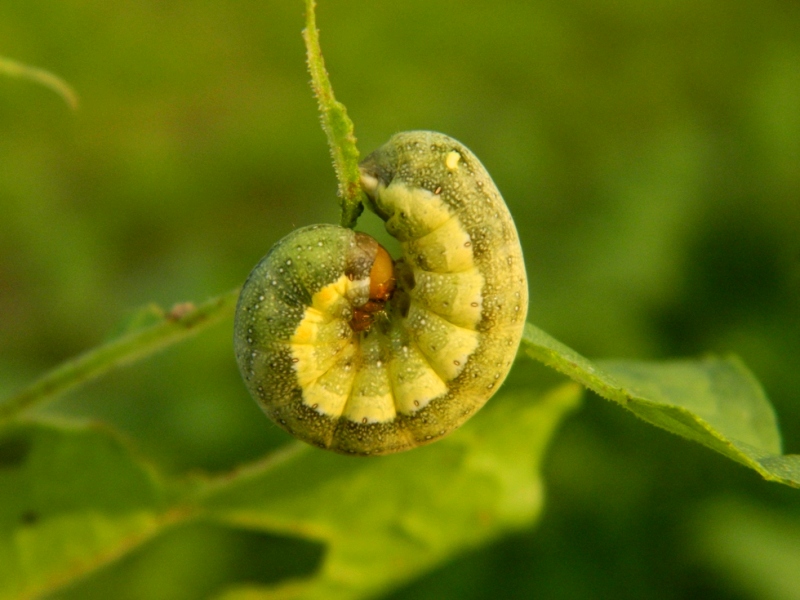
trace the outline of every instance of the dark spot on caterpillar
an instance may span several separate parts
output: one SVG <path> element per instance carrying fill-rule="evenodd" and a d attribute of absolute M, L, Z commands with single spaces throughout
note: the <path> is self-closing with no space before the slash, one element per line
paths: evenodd
<path fill-rule="evenodd" d="M 408 297 L 404 296 L 397 301 L 397 304 L 402 318 L 407 318 L 409 313 L 410 307 L 410 303 Z"/>
<path fill-rule="evenodd" d="M 398 262 L 396 265 L 397 276 L 403 287 L 406 291 L 412 291 L 416 286 L 416 282 L 413 271 L 408 266 L 405 262 Z"/>

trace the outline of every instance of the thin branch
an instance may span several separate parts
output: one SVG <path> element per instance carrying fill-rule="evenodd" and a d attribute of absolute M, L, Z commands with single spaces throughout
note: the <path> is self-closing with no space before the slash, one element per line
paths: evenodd
<path fill-rule="evenodd" d="M 67 104 L 71 109 L 76 110 L 78 107 L 78 97 L 73 88 L 62 79 L 54 74 L 48 71 L 21 63 L 5 57 L 0 56 L 0 74 L 16 77 L 33 81 L 47 87 L 59 95 Z"/>
<path fill-rule="evenodd" d="M 0 404 L 0 422 L 11 419 L 24 411 L 43 404 L 72 389 L 95 378 L 112 369 L 145 357 L 189 337 L 233 314 L 239 292 L 237 289 L 211 299 L 197 307 L 184 304 L 178 305 L 158 323 L 135 331 L 106 343 L 60 365 Z"/>

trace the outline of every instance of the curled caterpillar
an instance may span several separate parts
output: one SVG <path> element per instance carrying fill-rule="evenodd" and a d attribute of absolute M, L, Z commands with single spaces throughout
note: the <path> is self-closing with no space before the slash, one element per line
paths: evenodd
<path fill-rule="evenodd" d="M 235 318 L 235 353 L 241 373 L 251 394 L 275 423 L 309 444 L 343 453 L 373 455 L 403 451 L 436 440 L 463 424 L 494 394 L 507 375 L 519 345 L 527 311 L 527 284 L 521 249 L 515 225 L 496 186 L 479 160 L 458 141 L 439 133 L 420 131 L 399 133 L 361 162 L 362 183 L 371 209 L 385 221 L 387 231 L 401 242 L 402 256 L 395 261 L 371 236 L 333 225 L 315 225 L 295 230 L 276 244 L 251 273 L 240 295 Z"/>

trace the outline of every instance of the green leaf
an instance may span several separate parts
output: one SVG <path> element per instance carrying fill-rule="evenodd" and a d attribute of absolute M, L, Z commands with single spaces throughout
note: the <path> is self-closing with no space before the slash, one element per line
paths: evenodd
<path fill-rule="evenodd" d="M 209 479 L 169 480 L 135 455 L 107 428 L 51 422 L 18 421 L 0 430 L 0 489 L 15 491 L 0 495 L 0 600 L 14 599 L 52 592 L 87 575 L 175 525 L 201 518 L 233 527 L 295 536 L 326 544 L 327 550 L 319 572 L 307 580 L 285 582 L 274 587 L 232 586 L 227 597 L 289 597 L 350 598 L 372 595 L 404 582 L 456 554 L 534 522 L 542 506 L 541 458 L 563 414 L 576 406 L 582 390 L 570 383 L 538 399 L 521 393 L 499 396 L 458 432 L 437 443 L 398 455 L 366 459 L 336 455 L 298 443 L 224 476 Z"/>
<path fill-rule="evenodd" d="M 127 447 L 107 430 L 103 428 L 40 422 L 18 422 L 3 429 L 0 435 L 0 538 L 0 599 L 31 597 L 57 588 L 109 562 L 163 529 L 174 516 L 167 511 L 168 495 L 161 481 L 148 466 L 132 457 Z"/>
<path fill-rule="evenodd" d="M 599 365 L 627 390 L 633 403 L 629 408 L 643 419 L 701 443 L 715 443 L 708 435 L 720 443 L 714 448 L 725 454 L 729 446 L 728 440 L 734 440 L 771 454 L 781 454 L 781 442 L 773 410 L 760 387 L 740 360 L 734 357 L 724 358 L 710 356 L 699 360 L 677 360 L 654 363 L 635 361 L 598 361 Z M 738 460 L 738 454 L 730 454 L 731 459 Z"/>
<path fill-rule="evenodd" d="M 528 355 L 563 373 L 604 397 L 617 402 L 644 420 L 663 429 L 700 443 L 755 470 L 766 479 L 800 488 L 800 455 L 781 455 L 781 441 L 773 409 L 755 378 L 738 359 L 710 357 L 699 360 L 684 360 L 654 363 L 638 361 L 601 361 L 593 363 L 528 322 L 523 337 L 523 346 Z"/>
<path fill-rule="evenodd" d="M 542 506 L 542 483 L 539 473 L 542 456 L 557 424 L 566 412 L 576 406 L 581 389 L 565 385 L 537 401 L 524 394 L 507 394 L 493 401 L 459 431 L 437 443 L 410 452 L 374 459 L 359 459 L 311 450 L 268 471 L 244 478 L 205 499 L 203 505 L 220 518 L 237 525 L 306 535 L 329 544 L 320 575 L 301 586 L 293 583 L 278 596 L 253 594 L 252 587 L 224 597 L 229 598 L 295 597 L 332 599 L 372 596 L 408 580 L 464 550 L 485 543 L 507 531 L 532 525 Z"/>

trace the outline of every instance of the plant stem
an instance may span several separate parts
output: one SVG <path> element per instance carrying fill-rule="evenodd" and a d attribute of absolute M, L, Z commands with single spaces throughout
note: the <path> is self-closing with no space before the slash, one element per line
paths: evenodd
<path fill-rule="evenodd" d="M 5 57 L 0 56 L 0 73 L 6 75 L 30 80 L 38 83 L 50 89 L 60 95 L 70 108 L 74 110 L 78 108 L 78 97 L 75 91 L 61 78 L 48 71 L 21 63 Z"/>
<path fill-rule="evenodd" d="M 323 128 L 326 134 L 339 186 L 338 192 L 340 199 L 341 217 L 340 222 L 342 226 L 353 228 L 363 209 L 363 193 L 360 183 L 360 175 L 358 167 L 359 155 L 352 121 L 348 118 L 346 107 L 335 99 L 319 44 L 319 32 L 316 27 L 315 14 L 316 0 L 306 0 L 306 27 L 303 32 L 307 53 L 307 63 L 313 91 L 317 99 Z"/>
<path fill-rule="evenodd" d="M 135 331 L 104 344 L 60 365 L 0 404 L 0 422 L 8 420 L 29 409 L 44 404 L 69 390 L 93 379 L 118 366 L 132 362 L 189 337 L 229 316 L 233 313 L 240 289 L 236 289 L 211 299 L 197 307 L 181 305 L 165 316 L 161 322 Z"/>

